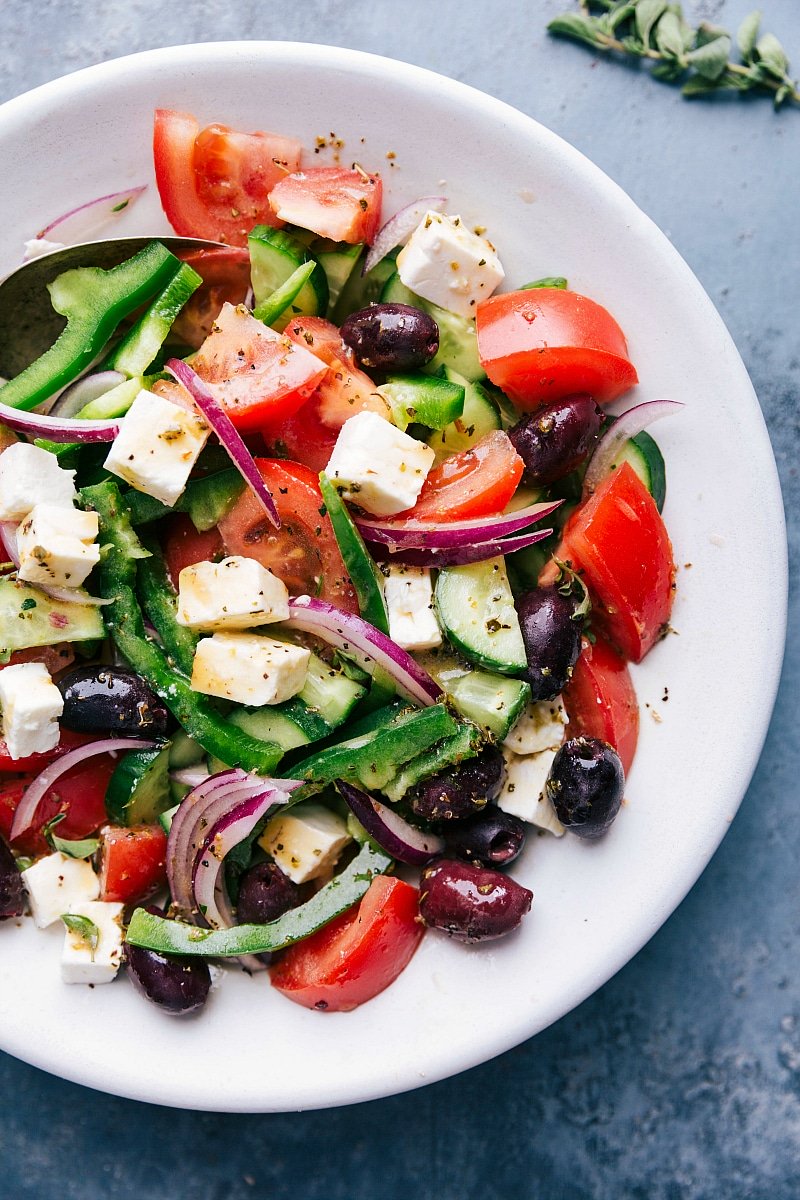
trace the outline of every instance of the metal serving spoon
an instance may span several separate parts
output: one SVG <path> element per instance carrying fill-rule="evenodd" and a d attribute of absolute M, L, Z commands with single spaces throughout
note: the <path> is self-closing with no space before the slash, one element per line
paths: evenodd
<path fill-rule="evenodd" d="M 26 262 L 8 275 L 0 284 L 0 377 L 13 378 L 51 346 L 65 326 L 65 319 L 53 310 L 46 286 L 58 276 L 71 268 L 88 266 L 108 269 L 131 257 L 153 241 L 158 241 L 174 252 L 185 250 L 221 247 L 221 243 L 195 238 L 157 235 L 149 237 L 130 237 L 85 243 L 63 248 Z"/>

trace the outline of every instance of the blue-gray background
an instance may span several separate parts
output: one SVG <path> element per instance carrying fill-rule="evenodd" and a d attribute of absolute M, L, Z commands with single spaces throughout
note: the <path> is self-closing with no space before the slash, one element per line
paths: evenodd
<path fill-rule="evenodd" d="M 89 1092 L 0 1055 L 0 1193 L 19 1200 L 183 1200 L 284 1200 L 356 1200 L 376 1196 L 450 1200 L 795 1200 L 800 1194 L 800 909 L 798 897 L 800 743 L 795 720 L 800 655 L 790 636 L 797 623 L 798 415 L 800 109 L 774 114 L 767 100 L 689 102 L 630 66 L 595 61 L 590 51 L 548 38 L 543 27 L 571 0 L 397 0 L 306 0 L 298 6 L 255 0 L 197 0 L 173 7 L 158 0 L 10 0 L 0 6 L 0 101 L 78 67 L 153 46 L 205 40 L 270 37 L 325 42 L 382 53 L 438 70 L 490 92 L 537 118 L 581 149 L 626 189 L 670 236 L 718 305 L 750 370 L 771 431 L 789 519 L 793 593 L 786 667 L 771 733 L 742 810 L 721 849 L 685 903 L 639 957 L 591 999 L 544 1034 L 483 1067 L 413 1094 L 342 1110 L 282 1116 L 219 1116 L 158 1109 Z M 800 14 L 796 0 L 764 0 L 768 22 L 800 67 Z M 734 27 L 750 7 L 748 0 L 707 0 L 686 5 L 688 14 Z M 119 1029 L 119 1054 L 136 1054 L 136 1030 Z M 756 711 L 761 695 L 740 697 Z"/>

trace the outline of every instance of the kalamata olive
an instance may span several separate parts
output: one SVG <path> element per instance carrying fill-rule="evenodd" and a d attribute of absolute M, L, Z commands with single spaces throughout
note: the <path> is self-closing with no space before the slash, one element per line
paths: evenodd
<path fill-rule="evenodd" d="M 237 905 L 237 916 L 239 923 L 265 924 L 275 920 L 300 903 L 303 895 L 301 889 L 286 876 L 274 862 L 263 861 L 249 868 L 242 876 Z"/>
<path fill-rule="evenodd" d="M 448 852 L 455 856 L 486 865 L 497 866 L 506 866 L 518 857 L 525 843 L 526 833 L 524 823 L 514 815 L 506 813 L 493 805 L 489 805 L 483 811 L 466 821 L 456 823 L 445 834 Z"/>
<path fill-rule="evenodd" d="M 58 685 L 64 700 L 64 709 L 60 724 L 67 728 L 79 732 L 112 732 L 124 734 L 163 734 L 167 728 L 168 712 L 165 706 L 138 675 L 129 669 L 100 665 L 77 667 L 61 678 Z"/>
<path fill-rule="evenodd" d="M 562 744 L 551 766 L 545 789 L 554 806 L 559 819 L 571 832 L 585 839 L 596 839 L 605 833 L 617 815 L 622 801 L 624 785 L 624 771 L 618 755 L 610 745 L 596 738 L 577 737 Z"/>
<path fill-rule="evenodd" d="M 341 327 L 341 335 L 346 344 L 351 348 L 360 364 L 366 368 L 389 372 L 409 370 L 423 366 L 436 355 L 439 344 L 439 331 L 435 320 L 425 312 L 411 306 L 397 303 L 384 303 L 371 306 L 349 315 Z"/>
<path fill-rule="evenodd" d="M 558 586 L 552 585 L 534 589 L 517 597 L 516 606 L 528 665 L 527 678 L 532 688 L 532 698 L 536 701 L 546 701 L 556 698 L 567 683 L 580 652 L 583 622 L 576 614 L 579 603 L 575 596 L 562 592 Z"/>
<path fill-rule="evenodd" d="M 441 859 L 424 869 L 421 876 L 419 910 L 425 924 L 445 931 L 458 940 L 469 942 L 493 939 L 503 936 L 517 927 L 532 905 L 533 893 L 511 878 L 496 871 L 449 859 Z"/>
<path fill-rule="evenodd" d="M 25 907 L 25 894 L 22 878 L 13 855 L 4 840 L 0 836 L 0 919 L 15 917 L 22 915 Z"/>
<path fill-rule="evenodd" d="M 498 795 L 504 774 L 504 758 L 496 746 L 487 746 L 476 756 L 433 776 L 419 784 L 410 797 L 410 805 L 416 815 L 430 821 L 445 821 L 463 819 L 473 816 Z"/>
<path fill-rule="evenodd" d="M 583 463 L 598 441 L 603 414 L 590 396 L 576 395 L 558 401 L 525 416 L 507 433 L 525 466 L 525 482 L 543 486 L 562 478 Z"/>
<path fill-rule="evenodd" d="M 199 1009 L 205 1004 L 211 985 L 211 978 L 208 965 L 204 959 L 169 955 L 126 943 L 126 959 L 129 973 L 135 988 L 149 1000 L 164 1011 L 173 1015 L 185 1015 Z M 147 911 L 163 917 L 161 910 L 154 906 L 147 906 Z"/>

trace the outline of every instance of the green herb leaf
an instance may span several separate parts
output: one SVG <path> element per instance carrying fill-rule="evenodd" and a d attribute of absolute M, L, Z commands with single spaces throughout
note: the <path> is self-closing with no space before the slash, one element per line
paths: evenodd
<path fill-rule="evenodd" d="M 681 26 L 681 22 L 677 14 L 667 10 L 658 22 L 655 31 L 656 48 L 663 54 L 674 58 L 683 61 L 686 48 L 684 36 Z"/>
<path fill-rule="evenodd" d="M 748 62 L 751 58 L 757 42 L 762 15 L 760 10 L 754 10 L 742 21 L 737 32 L 737 44 L 744 61 Z"/>
<path fill-rule="evenodd" d="M 100 933 L 98 926 L 89 918 L 77 914 L 67 913 L 61 915 L 61 919 L 67 929 L 87 945 L 91 953 L 91 960 L 94 961 L 95 952 L 99 943 Z"/>
<path fill-rule="evenodd" d="M 727 34 L 723 34 L 689 52 L 686 57 L 687 62 L 706 80 L 714 81 L 720 78 L 727 69 L 731 47 L 731 39 Z"/>
<path fill-rule="evenodd" d="M 22 872 L 30 868 L 33 864 L 35 860 L 31 857 L 19 855 L 21 856 L 16 857 L 16 865 L 19 871 Z"/>
<path fill-rule="evenodd" d="M 91 857 L 99 848 L 99 840 L 94 838 L 75 841 L 58 837 L 53 830 L 66 818 L 66 813 L 62 812 L 57 814 L 48 822 L 44 826 L 42 831 L 51 849 L 73 858 L 84 859 Z"/>
<path fill-rule="evenodd" d="M 545 277 L 538 280 L 522 285 L 519 290 L 530 290 L 542 288 L 553 288 L 563 290 L 568 289 L 568 282 L 566 278 L 562 277 Z"/>
<path fill-rule="evenodd" d="M 778 80 L 784 82 L 789 66 L 789 61 L 781 44 L 774 35 L 767 33 L 758 40 L 755 49 L 759 63 Z"/>
<path fill-rule="evenodd" d="M 602 44 L 599 38 L 599 32 L 596 28 L 593 18 L 580 13 L 568 13 L 555 18 L 550 21 L 547 28 L 550 33 L 571 37 L 590 45 L 597 46 Z"/>
<path fill-rule="evenodd" d="M 666 0 L 639 0 L 634 11 L 634 19 L 635 27 L 641 41 L 645 47 L 649 46 L 651 34 L 654 28 L 664 14 L 667 8 Z"/>

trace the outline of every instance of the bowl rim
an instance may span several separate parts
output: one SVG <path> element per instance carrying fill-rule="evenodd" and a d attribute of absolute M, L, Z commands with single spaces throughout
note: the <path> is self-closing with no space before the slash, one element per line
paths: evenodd
<path fill-rule="evenodd" d="M 143 73 L 166 62 L 200 71 L 240 57 L 264 61 L 294 59 L 309 67 L 339 68 L 373 78 L 391 76 L 394 81 L 433 91 L 460 109 L 478 107 L 522 136 L 535 136 L 541 145 L 552 148 L 579 178 L 578 186 L 601 191 L 624 215 L 633 235 L 641 236 L 679 278 L 706 327 L 715 329 L 730 353 L 730 368 L 738 370 L 743 394 L 749 392 L 757 427 L 760 408 L 745 366 L 720 315 L 695 275 L 664 233 L 604 171 L 563 138 L 518 109 L 467 84 L 403 61 L 362 51 L 310 42 L 257 40 L 228 40 L 179 45 L 142 51 L 76 70 L 12 98 L 0 106 L 0 140 L 61 104 L 79 96 L 84 89 L 107 81 L 112 88 L 126 72 Z M 351 1088 L 339 1081 L 322 1101 L 240 1108 L 233 1100 L 224 1104 L 224 1111 L 282 1111 L 304 1107 L 329 1107 L 393 1095 L 445 1078 L 491 1059 L 534 1035 L 565 1015 L 615 975 L 646 944 L 686 896 L 714 854 L 746 792 L 765 742 L 780 679 L 786 632 L 788 596 L 788 558 L 782 494 L 763 413 L 754 448 L 763 462 L 772 462 L 771 477 L 762 482 L 765 504 L 775 516 L 770 551 L 774 572 L 771 582 L 773 627 L 781 632 L 764 662 L 759 706 L 754 716 L 747 756 L 739 778 L 730 780 L 730 804 L 672 880 L 669 903 L 646 914 L 609 957 L 601 977 L 577 973 L 559 1001 L 532 1020 L 512 1020 L 491 1038 L 483 1037 L 477 1052 L 470 1047 L 421 1077 L 413 1062 L 404 1076 Z M 152 1088 L 119 1086 L 78 1062 L 67 1072 L 61 1064 L 54 1065 L 30 1043 L 4 1044 L 6 1051 L 36 1066 L 79 1083 L 135 1099 L 183 1107 L 188 1102 L 170 1080 L 152 1081 Z M 220 1104 L 190 1104 L 221 1111 Z"/>

